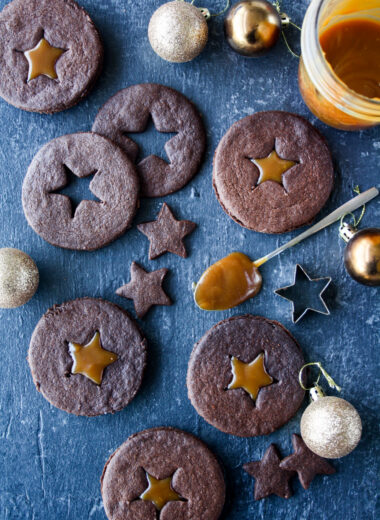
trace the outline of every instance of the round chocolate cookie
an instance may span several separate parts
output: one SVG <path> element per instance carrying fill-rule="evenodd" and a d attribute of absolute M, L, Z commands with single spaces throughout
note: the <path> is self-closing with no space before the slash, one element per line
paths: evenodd
<path fill-rule="evenodd" d="M 22 200 L 25 215 L 32 228 L 43 238 L 52 244 L 64 248 L 79 250 L 93 250 L 104 246 L 120 236 L 130 226 L 138 206 L 139 181 L 133 165 L 126 155 L 116 144 L 101 136 L 90 132 L 66 135 L 55 139 L 46 144 L 33 159 L 23 183 Z M 89 188 L 99 200 L 82 200 L 76 208 L 68 196 L 58 193 L 70 183 L 72 176 L 85 177 L 93 175 Z"/>
<path fill-rule="evenodd" d="M 136 394 L 141 384 L 146 362 L 146 341 L 135 323 L 124 310 L 113 304 L 102 299 L 81 298 L 55 306 L 47 311 L 38 322 L 31 339 L 28 355 L 28 360 L 36 387 L 52 405 L 75 415 L 94 416 L 118 411 L 126 407 Z"/>
<path fill-rule="evenodd" d="M 13 0 L 0 12 L 0 95 L 9 103 L 24 110 L 45 113 L 53 113 L 69 108 L 86 96 L 100 74 L 103 61 L 103 48 L 99 34 L 88 14 L 72 0 Z"/>
<path fill-rule="evenodd" d="M 112 454 L 105 466 L 101 480 L 101 489 L 106 516 L 111 520 L 178 520 L 217 520 L 223 508 L 225 496 L 225 485 L 221 469 L 215 457 L 205 445 L 194 436 L 174 428 L 162 427 L 143 431 L 133 435 Z"/>
<path fill-rule="evenodd" d="M 304 390 L 299 386 L 298 375 L 304 361 L 300 347 L 292 336 L 280 323 L 263 318 L 250 315 L 232 317 L 220 322 L 208 331 L 194 348 L 189 363 L 187 381 L 189 398 L 197 411 L 205 420 L 223 432 L 243 437 L 263 435 L 269 434 L 284 424 L 295 415 L 303 400 Z"/>
<path fill-rule="evenodd" d="M 282 233 L 310 223 L 326 202 L 333 188 L 333 165 L 328 147 L 323 137 L 307 120 L 297 115 L 278 111 L 258 112 L 234 123 L 220 142 L 215 152 L 213 174 L 213 184 L 217 197 L 225 212 L 242 226 L 255 231 L 267 233 Z"/>
<path fill-rule="evenodd" d="M 160 132 L 177 133 L 165 145 L 165 150 L 170 163 L 155 155 L 149 155 L 137 164 L 137 169 L 140 175 L 142 188 L 142 195 L 148 197 L 164 196 L 174 192 L 185 186 L 198 171 L 204 154 L 206 140 L 204 127 L 199 113 L 195 106 L 182 94 L 169 87 L 157 84 L 142 84 L 129 87 L 116 93 L 100 110 L 95 120 L 92 130 L 111 139 L 120 145 L 125 150 L 132 160 L 136 162 L 139 146 L 126 134 L 144 132 L 151 116 L 156 129 Z"/>

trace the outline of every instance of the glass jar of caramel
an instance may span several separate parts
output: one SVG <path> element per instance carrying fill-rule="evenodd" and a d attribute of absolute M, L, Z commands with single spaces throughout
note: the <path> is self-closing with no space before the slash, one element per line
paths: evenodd
<path fill-rule="evenodd" d="M 380 0 L 312 0 L 304 19 L 301 38 L 302 56 L 299 69 L 299 87 L 304 100 L 312 112 L 321 120 L 331 126 L 345 130 L 360 130 L 380 124 Z"/>

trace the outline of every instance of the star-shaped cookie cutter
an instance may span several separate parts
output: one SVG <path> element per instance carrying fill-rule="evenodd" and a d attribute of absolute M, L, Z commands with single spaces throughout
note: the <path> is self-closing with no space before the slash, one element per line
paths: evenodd
<path fill-rule="evenodd" d="M 308 311 L 313 311 L 320 314 L 327 315 L 331 314 L 323 297 L 325 291 L 332 281 L 331 277 L 316 278 L 312 279 L 300 264 L 296 264 L 293 284 L 275 290 L 274 293 L 292 303 L 292 322 L 296 324 L 303 318 Z M 321 288 L 318 293 L 317 303 L 310 304 L 311 297 L 309 290 L 304 291 L 297 289 L 297 286 L 305 285 L 305 282 L 313 284 L 314 283 L 318 284 Z"/>

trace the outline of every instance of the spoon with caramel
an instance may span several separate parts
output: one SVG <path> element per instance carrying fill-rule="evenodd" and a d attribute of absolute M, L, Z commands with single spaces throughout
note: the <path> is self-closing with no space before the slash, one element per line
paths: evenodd
<path fill-rule="evenodd" d="M 259 267 L 272 258 L 340 219 L 344 215 L 357 209 L 378 195 L 379 191 L 374 187 L 355 197 L 341 206 L 304 232 L 265 256 L 253 262 L 248 256 L 239 252 L 234 252 L 210 266 L 203 274 L 198 283 L 194 285 L 194 298 L 197 305 L 204 310 L 225 310 L 236 306 L 248 299 L 257 295 L 261 288 L 262 280 Z"/>

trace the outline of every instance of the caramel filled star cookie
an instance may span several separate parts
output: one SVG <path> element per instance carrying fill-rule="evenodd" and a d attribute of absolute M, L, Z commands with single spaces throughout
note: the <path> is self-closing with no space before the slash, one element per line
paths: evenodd
<path fill-rule="evenodd" d="M 30 226 L 43 238 L 52 244 L 63 248 L 79 250 L 93 250 L 104 246 L 122 235 L 131 224 L 138 207 L 139 181 L 134 166 L 123 151 L 114 143 L 99 135 L 89 132 L 66 135 L 55 139 L 46 144 L 37 154 L 30 165 L 23 184 L 22 199 L 24 212 Z M 61 192 L 73 179 L 87 177 L 93 175 L 89 188 L 97 200 L 82 200 L 76 207 L 71 199 Z"/>
<path fill-rule="evenodd" d="M 127 406 L 134 397 L 140 387 L 146 363 L 146 341 L 135 323 L 127 313 L 114 304 L 101 299 L 81 298 L 55 306 L 47 311 L 39 321 L 32 335 L 28 355 L 28 360 L 36 388 L 54 406 L 75 415 L 95 416 L 100 414 L 113 413 Z"/>
<path fill-rule="evenodd" d="M 116 93 L 100 110 L 95 120 L 92 130 L 113 140 L 125 150 L 132 160 L 136 161 L 139 149 L 137 144 L 126 134 L 145 132 L 150 116 L 158 132 L 177 133 L 165 144 L 165 149 L 169 162 L 155 155 L 150 155 L 137 163 L 137 169 L 141 179 L 142 195 L 148 197 L 164 196 L 183 188 L 199 170 L 205 149 L 205 131 L 201 117 L 195 106 L 182 94 L 171 88 L 157 84 L 142 84 L 129 87 Z"/>
<path fill-rule="evenodd" d="M 86 11 L 73 0 L 13 0 L 0 12 L 0 94 L 8 103 L 27 111 L 46 113 L 53 113 L 69 108 L 85 97 L 96 81 L 101 71 L 103 60 L 103 48 L 98 31 Z"/>
<path fill-rule="evenodd" d="M 101 479 L 101 490 L 105 511 L 109 520 L 158 520 L 217 520 L 223 508 L 225 496 L 225 485 L 221 469 L 215 457 L 205 445 L 195 437 L 185 432 L 170 427 L 162 427 L 147 430 L 134 434 L 111 455 L 106 464 Z"/>
<path fill-rule="evenodd" d="M 220 322 L 210 329 L 195 346 L 190 358 L 187 376 L 188 395 L 197 412 L 208 422 L 223 432 L 243 437 L 266 435 L 279 428 L 294 416 L 301 404 L 304 396 L 304 390 L 299 386 L 298 375 L 304 363 L 302 351 L 294 338 L 280 323 L 263 318 L 250 315 L 244 315 L 230 318 Z"/>
<path fill-rule="evenodd" d="M 213 171 L 213 184 L 216 195 L 225 212 L 239 224 L 251 230 L 266 233 L 281 233 L 289 231 L 311 222 L 327 201 L 333 187 L 333 165 L 328 147 L 323 137 L 306 119 L 291 113 L 277 111 L 258 112 L 234 123 L 220 142 L 215 152 Z"/>

